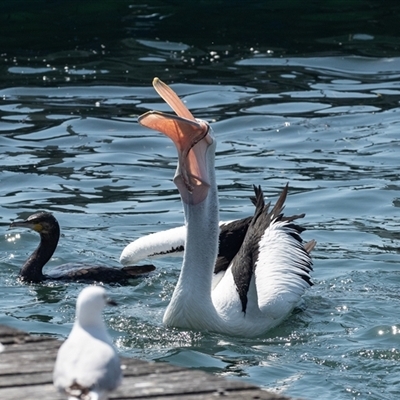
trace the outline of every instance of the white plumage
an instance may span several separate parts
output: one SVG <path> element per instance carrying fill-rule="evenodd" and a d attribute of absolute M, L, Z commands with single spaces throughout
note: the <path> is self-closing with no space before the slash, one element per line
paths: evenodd
<path fill-rule="evenodd" d="M 183 264 L 177 284 L 164 316 L 164 323 L 169 326 L 212 331 L 241 336 L 257 336 L 276 326 L 287 317 L 299 301 L 305 290 L 312 285 L 310 275 L 312 264 L 309 253 L 316 246 L 314 241 L 303 244 L 300 234 L 304 230 L 293 222 L 302 216 L 284 217 L 283 210 L 288 188 L 286 186 L 273 209 L 269 212 L 269 205 L 265 205 L 262 190 L 255 187 L 255 213 L 250 222 L 240 247 L 215 280 L 214 266 L 217 261 L 219 233 L 218 195 L 214 165 L 216 142 L 211 129 L 205 121 L 195 119 L 173 91 L 156 77 L 152 84 L 162 98 L 168 103 L 178 116 L 149 111 L 138 119 L 142 125 L 160 131 L 172 139 L 177 148 L 179 161 L 174 181 L 180 192 L 185 215 L 186 234 Z"/>
<path fill-rule="evenodd" d="M 91 400 L 107 400 L 109 392 L 115 390 L 122 380 L 122 375 L 119 357 L 108 334 L 102 318 L 102 311 L 107 304 L 115 304 L 108 299 L 104 288 L 97 286 L 89 286 L 82 290 L 77 299 L 76 312 L 76 320 L 69 336 L 59 349 L 53 373 L 53 381 L 56 388 L 68 395 L 68 399 Z"/>
<path fill-rule="evenodd" d="M 186 226 L 181 226 L 179 227 L 170 229 L 166 231 L 153 233 L 142 237 L 132 242 L 123 249 L 120 258 L 120 263 L 124 266 L 133 265 L 147 258 L 152 258 L 150 259 L 172 255 L 179 255 L 183 253 L 186 234 Z"/>

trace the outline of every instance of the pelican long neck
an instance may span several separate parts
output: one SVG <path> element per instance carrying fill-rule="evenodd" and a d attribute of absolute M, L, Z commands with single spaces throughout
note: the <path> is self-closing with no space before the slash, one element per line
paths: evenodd
<path fill-rule="evenodd" d="M 204 201 L 196 205 L 191 205 L 184 202 L 184 210 L 187 229 L 186 244 L 182 269 L 178 285 L 185 281 L 185 285 L 189 286 L 193 295 L 204 299 L 205 296 L 209 297 L 211 302 L 211 286 L 213 272 L 218 250 L 219 228 L 218 194 L 215 179 L 214 166 L 211 166 L 212 174 L 210 177 L 211 184 L 208 195 Z"/>
<path fill-rule="evenodd" d="M 50 231 L 40 234 L 40 241 L 39 245 L 36 249 L 31 255 L 22 267 L 20 271 L 20 278 L 24 281 L 31 282 L 35 283 L 43 281 L 46 277 L 42 272 L 43 267 L 49 260 L 52 256 L 57 246 L 59 238 L 60 232 L 58 224 L 55 228 Z"/>
<path fill-rule="evenodd" d="M 200 327 L 204 329 L 214 326 L 219 318 L 213 304 L 211 295 L 213 271 L 218 251 L 219 227 L 219 212 L 217 186 L 215 181 L 214 158 L 215 147 L 208 150 L 207 167 L 210 186 L 208 193 L 204 200 L 197 204 L 191 204 L 182 197 L 182 201 L 185 215 L 187 230 L 184 258 L 179 279 L 164 317 L 164 321 L 167 325 L 198 329 Z"/>

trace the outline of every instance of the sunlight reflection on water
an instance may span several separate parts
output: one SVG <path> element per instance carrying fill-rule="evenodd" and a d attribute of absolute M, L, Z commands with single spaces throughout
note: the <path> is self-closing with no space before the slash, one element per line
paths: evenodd
<path fill-rule="evenodd" d="M 314 287 L 308 291 L 298 310 L 286 322 L 263 337 L 255 339 L 227 338 L 216 334 L 181 331 L 162 327 L 162 316 L 179 273 L 180 259 L 159 260 L 156 272 L 127 286 L 111 286 L 112 295 L 121 305 L 118 311 L 106 311 L 106 318 L 117 345 L 125 355 L 168 361 L 187 367 L 201 368 L 224 376 L 240 378 L 290 395 L 313 399 L 318 386 L 321 399 L 346 399 L 350 396 L 380 396 L 381 388 L 391 384 L 391 394 L 400 389 L 390 376 L 399 371 L 397 312 L 399 300 L 396 294 L 400 279 L 398 268 L 398 212 L 399 204 L 398 163 L 400 146 L 398 92 L 399 60 L 335 57 L 275 59 L 258 55 L 232 62 L 238 84 L 198 83 L 177 83 L 172 85 L 198 117 L 212 121 L 218 142 L 216 162 L 222 220 L 250 215 L 253 207 L 248 199 L 252 184 L 261 184 L 268 199 L 275 200 L 286 181 L 291 185 L 286 210 L 287 214 L 305 212 L 306 239 L 316 238 L 318 245 L 314 254 Z M 101 262 L 116 265 L 120 252 L 129 241 L 142 235 L 182 224 L 183 216 L 177 192 L 171 180 L 176 166 L 176 151 L 164 138 L 137 125 L 136 116 L 150 109 L 168 110 L 149 86 L 115 85 L 42 87 L 30 85 L 0 89 L 1 201 L 0 222 L 4 230 L 1 246 L 2 268 L 0 272 L 1 322 L 32 332 L 66 337 L 74 317 L 74 301 L 81 288 L 79 284 L 46 283 L 42 285 L 22 285 L 16 282 L 19 267 L 38 242 L 38 236 L 29 232 L 7 233 L 10 220 L 40 209 L 52 211 L 60 221 L 63 236 L 50 265 L 71 261 Z M 20 65 L 10 70 L 14 74 L 47 74 L 47 70 L 32 71 Z M 155 50 L 175 46 L 184 51 L 186 45 L 157 43 Z M 86 71 L 88 67 L 76 65 L 76 71 Z M 161 60 L 148 60 L 150 67 Z"/>

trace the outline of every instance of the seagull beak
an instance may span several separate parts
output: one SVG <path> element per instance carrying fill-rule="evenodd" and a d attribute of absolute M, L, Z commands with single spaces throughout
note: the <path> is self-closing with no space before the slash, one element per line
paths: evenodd
<path fill-rule="evenodd" d="M 155 111 L 151 111 L 139 117 L 138 121 L 142 125 L 151 129 L 159 131 L 169 137 L 174 143 L 178 152 L 179 165 L 174 179 L 184 202 L 192 204 L 197 204 L 203 201 L 207 196 L 210 185 L 206 165 L 206 153 L 209 146 L 214 142 L 210 134 L 210 126 L 204 121 L 195 119 L 191 113 L 171 88 L 156 77 L 153 81 L 153 85 L 158 94 L 167 102 L 177 115 L 170 115 Z"/>

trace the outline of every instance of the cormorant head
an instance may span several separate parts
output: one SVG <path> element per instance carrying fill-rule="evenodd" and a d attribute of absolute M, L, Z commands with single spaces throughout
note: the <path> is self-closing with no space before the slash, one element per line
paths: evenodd
<path fill-rule="evenodd" d="M 60 235 L 60 230 L 58 222 L 53 215 L 47 212 L 38 212 L 21 221 L 15 221 L 10 224 L 10 228 L 21 227 L 33 230 L 39 233 L 40 237 L 40 244 L 23 265 L 20 271 L 20 279 L 29 282 L 40 282 L 47 278 L 42 272 L 42 268 L 46 264 L 53 254 L 57 246 Z"/>
<path fill-rule="evenodd" d="M 27 228 L 38 232 L 41 236 L 44 235 L 46 236 L 50 234 L 54 234 L 55 230 L 59 232 L 59 225 L 55 217 L 51 213 L 45 212 L 38 212 L 33 214 L 23 221 L 15 221 L 10 224 L 10 228 L 21 227 Z"/>

